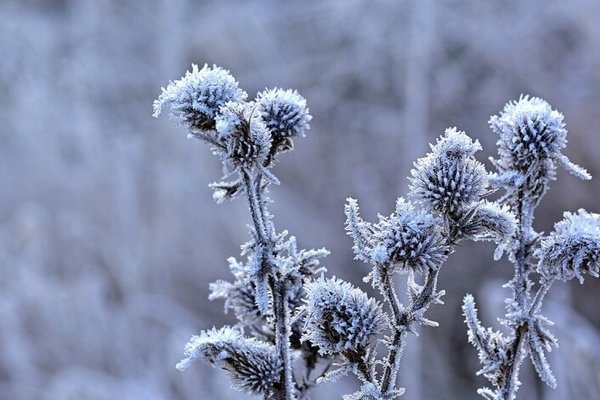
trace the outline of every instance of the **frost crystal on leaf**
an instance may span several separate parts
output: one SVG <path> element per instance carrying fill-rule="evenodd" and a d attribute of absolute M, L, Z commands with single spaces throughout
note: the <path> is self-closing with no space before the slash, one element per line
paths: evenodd
<path fill-rule="evenodd" d="M 335 278 L 327 279 L 321 277 L 307 285 L 307 303 L 303 310 L 306 314 L 303 336 L 303 340 L 308 340 L 318 347 L 321 354 L 354 354 L 364 352 L 377 334 L 382 330 L 385 319 L 381 305 L 362 291 L 354 287 L 349 283 Z"/>
<path fill-rule="evenodd" d="M 170 113 L 171 117 L 179 119 L 193 130 L 213 130 L 215 126 L 215 118 L 218 114 L 221 107 L 230 101 L 241 102 L 245 100 L 247 96 L 246 92 L 239 88 L 238 84 L 228 71 L 216 66 L 210 67 L 206 64 L 200 70 L 197 65 L 192 64 L 192 72 L 188 71 L 180 80 L 170 82 L 166 89 L 162 87 L 162 93 L 154 103 L 154 117 L 158 117 L 164 106 L 170 106 Z"/>
<path fill-rule="evenodd" d="M 514 233 L 517 224 L 516 219 L 510 211 L 509 207 L 505 205 L 502 206 L 494 202 L 490 202 L 486 200 L 483 200 L 476 205 L 472 216 L 465 224 L 462 228 L 464 236 L 473 240 L 489 240 L 497 242 L 505 241 Z"/>
<path fill-rule="evenodd" d="M 542 243 L 535 255 L 539 258 L 538 271 L 546 280 L 558 279 L 565 281 L 575 278 L 582 282 L 585 273 L 598 278 L 600 271 L 600 215 L 580 209 L 575 213 L 565 212 L 561 221 L 555 224 L 554 230 Z"/>
<path fill-rule="evenodd" d="M 279 382 L 282 365 L 274 345 L 243 337 L 239 330 L 228 327 L 224 327 L 218 330 L 214 328 L 210 330 L 201 332 L 200 336 L 193 336 L 187 344 L 184 352 L 185 358 L 177 364 L 177 368 L 181 370 L 187 369 L 193 361 L 199 358 L 204 358 L 214 366 L 224 369 L 228 372 L 233 382 L 233 386 L 240 390 L 251 393 L 269 395 Z"/>
<path fill-rule="evenodd" d="M 436 144 L 431 146 L 432 151 L 424 157 L 416 161 L 411 172 L 410 185 L 411 197 L 429 208 L 454 218 L 459 217 L 464 208 L 473 202 L 477 201 L 488 192 L 487 187 L 487 173 L 483 164 L 474 159 L 473 154 L 482 148 L 478 141 L 474 141 L 463 132 L 454 128 L 450 128 L 445 131 L 445 135 L 438 139 Z"/>

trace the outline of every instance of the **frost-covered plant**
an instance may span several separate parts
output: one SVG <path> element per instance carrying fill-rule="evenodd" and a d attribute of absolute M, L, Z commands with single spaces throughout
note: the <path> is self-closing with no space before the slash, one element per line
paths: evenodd
<path fill-rule="evenodd" d="M 243 195 L 248 201 L 251 218 L 250 240 L 242 246 L 242 255 L 246 257 L 245 263 L 230 257 L 229 264 L 234 277 L 233 282 L 219 281 L 211 284 L 211 299 L 224 298 L 226 310 L 232 309 L 238 320 L 236 327 L 209 330 L 191 338 L 185 350 L 185 359 L 176 366 L 184 370 L 195 358 L 202 358 L 228 371 L 236 388 L 265 398 L 290 400 L 303 395 L 314 383 L 311 373 L 321 359 L 329 358 L 312 345 L 310 339 L 302 337 L 303 317 L 294 317 L 306 298 L 306 284 L 322 271 L 319 260 L 329 254 L 326 249 L 310 250 L 298 249 L 295 238 L 284 231 L 278 233 L 267 210 L 269 185 L 280 182 L 271 171 L 278 154 L 293 148 L 293 137 L 302 136 L 309 128 L 310 115 L 305 101 L 297 92 L 274 89 L 260 93 L 254 101 L 246 101 L 247 96 L 229 72 L 216 66 L 199 68 L 194 64 L 182 79 L 170 83 L 154 104 L 154 116 L 159 116 L 164 107 L 189 130 L 189 136 L 197 138 L 209 144 L 213 152 L 221 160 L 226 180 L 211 184 L 217 202 Z M 301 355 L 304 372 L 294 371 L 292 364 Z"/>
<path fill-rule="evenodd" d="M 436 289 L 440 268 L 460 240 L 493 240 L 501 244 L 514 232 L 514 218 L 507 208 L 494 205 L 482 198 L 489 193 L 487 175 L 484 166 L 473 157 L 481 148 L 479 141 L 474 141 L 463 132 L 451 127 L 431 148 L 431 152 L 415 162 L 411 175 L 409 200 L 398 198 L 394 212 L 389 216 L 379 216 L 378 222 L 370 223 L 361 218 L 357 201 L 349 198 L 346 204 L 346 230 L 353 239 L 356 258 L 370 264 L 373 271 L 366 277 L 381 294 L 390 311 L 387 318 L 391 321 L 389 334 L 386 341 L 387 355 L 381 360 L 373 361 L 368 374 L 356 374 L 364 381 L 361 390 L 346 398 L 351 399 L 392 399 L 400 396 L 404 391 L 396 382 L 407 333 L 415 332 L 418 325 L 437 326 L 436 322 L 426 318 L 425 313 L 432 304 L 440 304 L 445 291 Z M 401 304 L 397 295 L 395 278 L 396 274 L 408 274 L 407 286 L 408 304 Z M 375 359 L 376 353 L 372 349 L 366 356 L 366 360 Z M 424 275 L 422 286 L 416 282 L 418 275 Z M 375 365 L 382 365 L 382 369 L 376 372 Z M 358 370 L 355 363 L 353 370 Z"/>
<path fill-rule="evenodd" d="M 431 147 L 431 152 L 414 163 L 408 196 L 397 200 L 395 210 L 389 216 L 379 215 L 377 223 L 363 220 L 356 200 L 348 198 L 345 208 L 347 233 L 353 238 L 355 257 L 371 265 L 371 271 L 364 279 L 381 293 L 382 303 L 338 278 L 324 279 L 319 260 L 328 254 L 327 249 L 299 250 L 295 238 L 286 231 L 277 232 L 267 209 L 269 185 L 280 183 L 272 171 L 279 154 L 293 149 L 293 139 L 306 133 L 311 118 L 304 99 L 295 91 L 278 89 L 264 90 L 251 101 L 228 71 L 215 66 L 193 67 L 183 78 L 168 85 L 155 103 L 155 117 L 166 107 L 189 131 L 189 135 L 208 143 L 223 164 L 224 180 L 211 184 L 216 202 L 245 195 L 251 216 L 250 240 L 241 247 L 244 260 L 228 259 L 233 280 L 212 283 L 210 299 L 225 299 L 225 311 L 232 310 L 238 321 L 235 326 L 204 331 L 190 339 L 178 368 L 185 369 L 199 357 L 228 372 L 235 388 L 270 399 L 291 400 L 305 398 L 312 385 L 353 372 L 363 383 L 359 391 L 343 397 L 347 400 L 386 400 L 400 397 L 405 390 L 396 383 L 406 337 L 420 325 L 438 326 L 424 315 L 431 305 L 440 304 L 444 292 L 436 287 L 441 266 L 461 240 L 490 240 L 499 244 L 495 257 L 507 252 L 515 267 L 515 277 L 507 284 L 513 291 L 504 323 L 511 331 L 510 335 L 483 328 L 477 317 L 473 296 L 465 296 L 464 311 L 471 341 L 478 349 L 483 373 L 495 386 L 479 392 L 490 399 L 514 399 L 518 384 L 518 369 L 528 353 L 541 378 L 552 387 L 555 383 L 545 355 L 557 341 L 547 329 L 549 321 L 538 313 L 543 299 L 554 280 L 583 279 L 583 275 L 600 275 L 600 216 L 582 211 L 566 216 L 544 240 L 532 230 L 533 212 L 555 174 L 556 165 L 561 165 L 580 177 L 590 178 L 585 170 L 571 163 L 561 152 L 567 144 L 562 115 L 540 99 L 524 97 L 517 102 L 508 104 L 500 115 L 491 119 L 491 127 L 500 137 L 496 174 L 488 175 L 483 164 L 474 158 L 481 145 L 456 128 L 449 128 Z M 407 304 L 400 303 L 395 281 L 398 274 L 407 274 Z M 505 195 L 495 203 L 484 198 L 493 191 L 489 184 L 506 189 Z M 530 274 L 536 270 L 541 277 L 541 285 L 532 301 Z M 384 333 L 386 353 L 379 359 L 377 343 Z"/>
<path fill-rule="evenodd" d="M 576 213 L 565 213 L 564 219 L 556 224 L 554 232 L 545 237 L 533 230 L 534 211 L 553 180 L 558 164 L 581 179 L 591 179 L 586 170 L 570 162 L 561 152 L 566 147 L 567 141 L 563 115 L 540 98 L 523 96 L 517 101 L 508 103 L 499 115 L 490 117 L 490 126 L 498 136 L 498 159 L 492 160 L 498 172 L 490 176 L 491 184 L 506 191 L 497 203 L 488 203 L 496 210 L 510 208 L 516 219 L 516 229 L 507 242 L 500 249 L 506 251 L 514 269 L 514 276 L 505 286 L 511 289 L 513 295 L 506 300 L 507 314 L 500 321 L 510 332 L 504 333 L 483 327 L 478 318 L 473 295 L 465 295 L 463 308 L 469 340 L 477 348 L 482 368 L 477 374 L 483 374 L 492 384 L 493 388 L 482 388 L 478 392 L 487 399 L 500 400 L 515 400 L 520 383 L 518 378 L 520 366 L 528 354 L 541 380 L 551 387 L 557 386 L 545 354 L 557 345 L 557 340 L 547 327 L 552 323 L 540 313 L 542 302 L 553 282 L 557 280 L 565 281 L 577 277 L 582 283 L 584 273 L 597 277 L 599 273 L 600 239 L 599 215 L 580 210 Z M 536 294 L 532 295 L 534 284 L 530 275 L 537 272 L 540 278 Z"/>

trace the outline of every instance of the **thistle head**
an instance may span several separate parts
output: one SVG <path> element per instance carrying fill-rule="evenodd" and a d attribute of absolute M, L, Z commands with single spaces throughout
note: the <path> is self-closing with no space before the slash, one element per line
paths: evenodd
<path fill-rule="evenodd" d="M 583 179 L 591 179 L 586 170 L 572 163 L 560 152 L 567 146 L 567 131 L 565 127 L 563 114 L 553 109 L 550 104 L 541 98 L 525 96 L 521 96 L 518 101 L 508 102 L 500 114 L 491 117 L 489 122 L 491 129 L 500 137 L 497 143 L 499 159 L 493 160 L 498 170 L 502 184 L 514 187 L 519 187 L 525 183 L 525 178 L 536 181 L 539 187 L 535 188 L 540 196 L 545 192 L 548 180 L 553 179 L 557 163 L 564 167 L 567 171 Z"/>
<path fill-rule="evenodd" d="M 380 304 L 358 288 L 353 287 L 350 283 L 335 278 L 327 279 L 322 277 L 306 285 L 307 294 L 306 303 L 303 309 L 306 315 L 302 339 L 309 341 L 319 348 L 319 354 L 341 354 L 347 356 L 364 352 L 376 336 L 383 328 L 385 317 Z"/>
<path fill-rule="evenodd" d="M 248 167 L 261 164 L 268 154 L 271 146 L 271 137 L 257 111 L 255 103 L 243 103 L 229 102 L 220 108 L 220 114 L 215 118 L 216 124 L 217 140 L 224 145 L 224 150 L 217 150 L 222 158 L 225 165 L 230 169 L 235 169 L 239 167 Z"/>
<path fill-rule="evenodd" d="M 449 249 L 439 223 L 431 214 L 421 209 L 417 209 L 403 198 L 398 198 L 395 211 L 390 217 L 380 217 L 379 223 L 375 225 L 373 237 L 375 244 L 371 257 L 376 265 L 385 265 L 389 272 L 400 271 L 413 271 L 422 272 L 429 269 L 435 270 L 446 260 Z"/>
<path fill-rule="evenodd" d="M 215 129 L 215 118 L 219 114 L 220 108 L 228 102 L 243 102 L 247 96 L 246 92 L 238 87 L 238 83 L 228 71 L 216 66 L 210 67 L 206 64 L 200 70 L 197 65 L 192 64 L 192 70 L 187 72 L 181 79 L 170 82 L 167 88 L 162 88 L 162 93 L 154 103 L 154 117 L 158 117 L 164 106 L 170 106 L 170 116 L 178 119 L 192 130 L 206 131 Z"/>
<path fill-rule="evenodd" d="M 245 338 L 239 330 L 226 326 L 218 330 L 214 328 L 210 330 L 201 332 L 199 336 L 193 336 L 187 344 L 184 352 L 185 358 L 176 365 L 177 369 L 184 370 L 188 368 L 192 362 L 199 358 L 203 358 L 213 365 L 228 372 L 235 388 L 250 393 L 268 395 L 273 393 L 274 389 L 279 383 L 280 374 L 282 369 L 282 363 L 274 346 L 265 342 L 260 342 L 255 339 Z"/>
<path fill-rule="evenodd" d="M 583 275 L 588 274 L 598 278 L 600 274 L 600 215 L 580 209 L 575 213 L 565 212 L 562 220 L 554 225 L 554 231 L 543 240 L 540 247 L 535 253 L 539 260 L 538 271 L 544 279 L 549 280 L 557 279 L 565 281 L 576 278 L 583 283 Z"/>
<path fill-rule="evenodd" d="M 474 153 L 481 149 L 479 142 L 474 141 L 463 132 L 453 128 L 448 128 L 442 137 L 437 140 L 436 144 L 431 146 L 431 152 L 414 163 L 414 167 L 411 171 L 410 190 L 411 197 L 431 210 L 445 214 L 454 219 L 458 218 L 468 205 L 477 201 L 488 192 L 487 173 L 484 166 L 473 157 Z"/>
<path fill-rule="evenodd" d="M 267 128 L 273 136 L 288 137 L 304 135 L 305 131 L 310 129 L 309 124 L 312 118 L 306 105 L 306 100 L 294 90 L 286 90 L 275 88 L 258 93 L 256 100 L 259 112 Z"/>

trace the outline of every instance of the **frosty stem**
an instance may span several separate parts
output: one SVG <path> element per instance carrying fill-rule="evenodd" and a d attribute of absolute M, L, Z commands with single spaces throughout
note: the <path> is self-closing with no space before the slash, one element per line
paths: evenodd
<path fill-rule="evenodd" d="M 264 271 L 270 271 L 269 284 L 273 298 L 273 310 L 275 322 L 275 344 L 283 366 L 280 379 L 280 389 L 277 393 L 277 400 L 290 400 L 294 399 L 289 337 L 291 333 L 289 323 L 289 308 L 287 304 L 287 287 L 285 278 L 275 274 L 276 266 L 272 265 L 269 254 L 274 246 L 272 235 L 269 232 L 264 204 L 260 192 L 262 188 L 262 175 L 251 171 L 243 170 L 242 175 L 255 232 L 262 252 L 261 257 Z"/>
<path fill-rule="evenodd" d="M 528 199 L 524 189 L 520 188 L 518 193 L 517 202 L 517 212 L 518 226 L 517 233 L 518 247 L 514 256 L 515 260 L 514 266 L 515 274 L 512 281 L 513 291 L 513 302 L 517 305 L 519 310 L 524 313 L 528 310 L 527 301 L 529 286 L 528 276 L 530 272 L 531 266 L 528 261 L 531 246 L 530 239 L 532 235 L 532 223 L 535 200 Z M 527 315 L 519 315 L 520 320 L 515 326 L 514 331 L 514 337 L 511 348 L 507 365 L 499 392 L 503 399 L 510 400 L 515 399 L 518 388 L 518 377 L 520 366 L 524 358 L 523 347 L 525 338 L 529 329 L 529 325 L 526 317 L 531 315 L 529 311 Z M 541 302 L 542 295 L 537 302 Z"/>
<path fill-rule="evenodd" d="M 529 315 L 532 316 L 536 315 L 540 308 L 544 298 L 547 293 L 552 285 L 553 281 L 544 281 L 537 291 L 529 310 Z"/>
<path fill-rule="evenodd" d="M 425 283 L 419 295 L 411 304 L 407 311 L 403 311 L 397 296 L 393 281 L 388 273 L 382 273 L 382 283 L 385 289 L 385 295 L 392 309 L 392 313 L 394 318 L 394 336 L 392 340 L 390 352 L 387 359 L 383 377 L 381 383 L 381 392 L 384 394 L 395 388 L 397 376 L 403 351 L 406 344 L 405 339 L 406 333 L 410 331 L 412 323 L 415 321 L 417 313 L 421 312 L 424 308 L 434 300 L 439 269 L 428 271 L 425 279 Z"/>

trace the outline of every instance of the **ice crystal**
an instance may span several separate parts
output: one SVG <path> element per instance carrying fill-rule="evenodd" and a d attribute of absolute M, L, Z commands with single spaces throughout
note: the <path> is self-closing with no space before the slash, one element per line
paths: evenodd
<path fill-rule="evenodd" d="M 362 291 L 354 287 L 349 283 L 335 278 L 327 279 L 321 277 L 307 285 L 307 303 L 303 309 L 306 314 L 305 321 L 303 339 L 309 340 L 318 347 L 321 354 L 347 354 L 364 352 L 378 333 L 382 330 L 385 319 L 381 305 Z"/>
<path fill-rule="evenodd" d="M 177 118 L 193 130 L 213 130 L 215 126 L 215 118 L 218 114 L 221 107 L 230 101 L 237 102 L 244 101 L 247 96 L 246 92 L 239 88 L 238 84 L 228 71 L 216 66 L 210 67 L 206 64 L 200 70 L 197 65 L 192 64 L 192 70 L 187 72 L 181 79 L 170 82 L 166 89 L 162 87 L 162 93 L 154 103 L 154 116 L 158 118 L 164 106 L 170 106 L 170 113 L 171 117 Z"/>
<path fill-rule="evenodd" d="M 559 279 L 565 281 L 576 278 L 582 283 L 584 273 L 598 278 L 600 271 L 600 215 L 580 209 L 575 213 L 565 212 L 562 220 L 554 225 L 554 231 L 550 236 L 544 239 L 536 254 L 539 259 L 538 272 L 546 279 Z"/>
<path fill-rule="evenodd" d="M 487 192 L 487 174 L 484 165 L 474 159 L 473 154 L 482 148 L 478 141 L 474 141 L 463 132 L 454 128 L 450 128 L 445 131 L 445 135 L 437 140 L 436 144 L 431 146 L 431 152 L 414 163 L 414 167 L 411 171 L 410 188 L 412 197 L 430 209 L 447 215 L 453 218 L 459 218 L 461 214 L 471 203 L 479 201 Z"/>
<path fill-rule="evenodd" d="M 177 364 L 177 369 L 186 370 L 192 362 L 199 358 L 203 358 L 213 365 L 227 371 L 232 379 L 233 386 L 240 390 L 256 394 L 270 395 L 279 382 L 282 366 L 281 362 L 273 345 L 250 338 L 245 338 L 239 330 L 227 326 L 220 329 L 213 329 L 201 332 L 199 336 L 193 336 L 185 347 L 185 358 Z"/>

